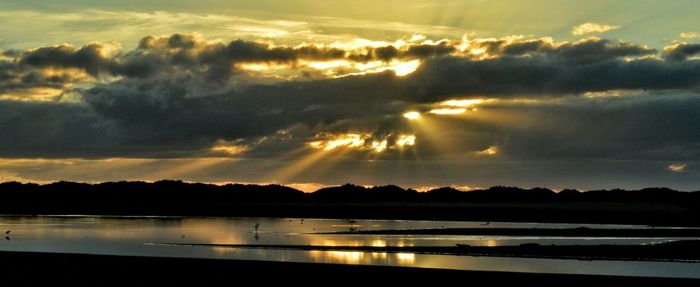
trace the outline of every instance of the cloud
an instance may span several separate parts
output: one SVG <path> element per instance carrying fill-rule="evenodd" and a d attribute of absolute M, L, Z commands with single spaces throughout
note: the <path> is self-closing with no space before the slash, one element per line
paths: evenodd
<path fill-rule="evenodd" d="M 678 164 L 672 164 L 667 167 L 669 171 L 676 173 L 680 173 L 684 172 L 687 166 L 686 164 L 676 163 Z"/>
<path fill-rule="evenodd" d="M 66 44 L 12 52 L 14 60 L 5 60 L 0 68 L 5 76 L 5 89 L 28 87 L 47 87 L 66 88 L 81 82 L 109 83 L 113 78 L 125 77 L 122 82 L 132 81 L 135 85 L 139 82 L 165 76 L 186 77 L 190 85 L 184 89 L 188 95 L 201 93 L 200 89 L 207 89 L 211 92 L 229 90 L 236 82 L 267 81 L 275 78 L 312 80 L 396 69 L 409 61 L 420 60 L 425 63 L 423 70 L 435 69 L 436 63 L 443 62 L 444 69 L 486 69 L 479 73 L 495 73 L 494 79 L 505 74 L 502 68 L 526 72 L 525 77 L 515 78 L 515 82 L 526 79 L 533 86 L 549 81 L 551 86 L 557 81 L 572 81 L 586 79 L 573 77 L 572 72 L 582 73 L 581 66 L 589 70 L 623 68 L 636 65 L 653 65 L 662 66 L 666 63 L 655 58 L 656 50 L 642 45 L 594 38 L 573 42 L 556 42 L 549 38 L 533 39 L 480 39 L 461 41 L 442 40 L 437 42 L 427 41 L 420 43 L 406 42 L 388 43 L 377 46 L 330 46 L 307 43 L 295 46 L 278 45 L 240 40 L 226 42 L 206 40 L 197 35 L 175 34 L 165 37 L 144 36 L 137 48 L 129 51 L 117 51 L 113 45 L 94 43 L 78 48 Z M 247 67 L 238 64 L 254 64 L 263 67 L 258 73 L 264 77 L 247 74 Z M 471 82 L 472 89 L 479 91 L 485 87 L 494 88 L 490 83 L 482 84 Z M 442 71 L 432 70 L 418 74 L 437 75 Z M 339 63 L 336 68 L 324 68 L 325 63 Z M 92 80 L 76 73 L 76 71 L 92 76 Z M 41 77 L 51 70 L 51 78 Z M 561 92 L 555 87 L 551 87 L 552 92 Z M 560 78 L 567 74 L 571 75 L 570 79 Z M 537 75 L 544 79 L 532 81 Z M 654 67 L 646 70 L 658 70 L 662 67 Z M 564 72 L 554 77 L 556 70 Z M 679 56 L 665 57 L 674 60 Z M 638 88 L 633 85 L 622 88 Z M 466 51 L 460 46 L 469 46 Z M 582 92 L 590 87 L 581 87 Z"/>
<path fill-rule="evenodd" d="M 684 61 L 691 57 L 695 56 L 700 54 L 700 44 L 677 43 L 677 44 L 670 46 L 664 48 L 663 55 L 664 58 L 669 61 Z"/>
<path fill-rule="evenodd" d="M 71 91 L 70 88 L 73 84 L 87 82 L 93 79 L 83 71 L 79 69 L 60 69 L 25 67 L 18 66 L 16 62 L 0 60 L 0 100 L 29 101 L 50 101 L 59 100 L 63 98 L 68 99 Z"/>
<path fill-rule="evenodd" d="M 363 20 L 338 17 L 314 17 L 273 13 L 269 14 L 263 13 L 265 19 L 260 19 L 260 10 L 251 15 L 250 11 L 236 11 L 236 16 L 220 13 L 192 13 L 190 8 L 187 12 L 158 11 L 148 12 L 128 10 L 116 10 L 84 9 L 69 11 L 62 11 L 3 9 L 0 13 L 3 24 L 0 28 L 0 33 L 3 37 L 2 45 L 8 45 L 15 48 L 30 48 L 57 43 L 69 43 L 75 45 L 92 41 L 97 39 L 115 41 L 129 48 L 136 46 L 143 35 L 163 35 L 181 33 L 194 33 L 198 31 L 206 31 L 208 37 L 225 39 L 240 38 L 246 40 L 273 40 L 282 44 L 297 43 L 312 40 L 319 43 L 330 44 L 336 42 L 343 42 L 373 35 L 400 37 L 414 33 L 422 34 L 434 37 L 458 37 L 470 31 L 447 26 L 410 24 L 399 22 Z M 33 21 L 39 18 L 43 21 Z"/>
<path fill-rule="evenodd" d="M 20 66 L 26 65 L 36 67 L 75 68 L 81 69 L 93 76 L 98 76 L 99 72 L 109 71 L 111 66 L 116 65 L 109 56 L 108 51 L 111 47 L 101 44 L 93 43 L 95 44 L 89 44 L 78 49 L 70 45 L 64 44 L 56 46 L 44 47 L 28 51 L 23 53 L 19 61 Z"/>
<path fill-rule="evenodd" d="M 648 92 L 637 96 L 583 99 L 585 98 L 548 102 L 527 106 L 514 104 L 501 108 L 517 114 L 525 113 L 532 120 L 524 127 L 514 128 L 504 133 L 503 143 L 500 147 L 504 153 L 522 159 L 540 159 L 544 158 L 565 160 L 578 159 L 583 160 L 600 159 L 633 160 L 643 159 L 651 161 L 678 160 L 695 160 L 700 159 L 697 140 L 700 136 L 692 127 L 700 122 L 700 117 L 694 115 L 692 110 L 700 106 L 700 98 L 694 93 L 662 92 Z"/>
<path fill-rule="evenodd" d="M 696 32 L 684 32 L 679 35 L 679 37 L 685 39 L 691 39 L 700 38 L 700 33 Z"/>
<path fill-rule="evenodd" d="M 575 43 L 566 43 L 555 46 L 547 45 L 537 41 L 530 43 L 520 42 L 495 46 L 490 43 L 485 45 L 487 57 L 482 60 L 459 57 L 439 57 L 426 61 L 411 77 L 413 96 L 422 101 L 434 101 L 456 97 L 487 95 L 496 97 L 533 96 L 543 97 L 559 95 L 625 89 L 646 89 L 655 90 L 678 89 L 695 89 L 699 86 L 695 79 L 700 75 L 700 62 L 695 61 L 675 62 L 655 58 L 655 50 L 622 42 L 611 42 L 604 40 L 591 39 Z"/>
<path fill-rule="evenodd" d="M 594 38 L 589 38 L 574 42 L 557 42 L 550 38 L 525 39 L 515 38 L 505 38 L 501 39 L 477 39 L 470 42 L 470 46 L 475 46 L 476 50 L 482 51 L 486 57 L 519 56 L 545 56 L 562 60 L 576 64 L 579 63 L 585 63 L 600 62 L 619 59 L 632 58 L 636 58 L 655 55 L 657 51 L 644 45 L 633 44 L 628 42 Z"/>
<path fill-rule="evenodd" d="M 573 27 L 572 34 L 576 36 L 581 36 L 589 34 L 603 33 L 618 29 L 621 27 L 619 26 L 605 24 L 601 24 L 588 22 L 577 26 Z"/>
<path fill-rule="evenodd" d="M 226 43 L 219 41 L 208 41 L 199 36 L 190 34 L 174 34 L 166 37 L 147 36 L 143 38 L 136 49 L 121 53 L 108 53 L 104 50 L 111 50 L 109 45 L 94 43 L 78 48 L 66 44 L 35 49 L 16 53 L 20 54 L 19 65 L 23 66 L 65 68 L 79 68 L 96 78 L 103 73 L 109 73 L 114 76 L 123 76 L 135 78 L 141 78 L 153 76 L 159 73 L 170 73 L 176 70 L 186 70 L 197 73 L 205 72 L 224 80 L 234 72 L 235 63 L 262 63 L 270 65 L 288 65 L 292 68 L 300 67 L 300 61 L 311 62 L 324 62 L 338 60 L 363 63 L 374 61 L 389 62 L 396 59 L 425 59 L 453 53 L 455 49 L 449 42 L 427 43 L 402 43 L 402 46 L 396 47 L 389 43 L 379 46 L 351 47 L 339 47 L 316 44 L 302 44 L 295 46 L 275 45 L 238 39 Z"/>
<path fill-rule="evenodd" d="M 249 63 L 267 66 L 287 66 L 286 70 L 294 77 L 326 78 L 319 69 L 311 65 L 318 62 L 341 61 L 346 64 L 337 70 L 334 74 L 349 75 L 367 70 L 385 70 L 401 64 L 400 60 L 423 59 L 439 56 L 454 51 L 452 47 L 442 42 L 435 44 L 410 44 L 397 48 L 387 43 L 381 46 L 353 47 L 337 47 L 318 44 L 302 44 L 294 46 L 279 45 L 241 40 L 226 42 L 205 40 L 201 36 L 190 34 L 175 34 L 164 37 L 143 37 L 136 49 L 124 51 L 112 43 L 91 43 L 81 47 L 65 44 L 22 50 L 3 50 L 0 65 L 0 99 L 49 101 L 59 99 L 76 84 L 101 85 L 122 78 L 124 83 L 130 81 L 136 86 L 143 81 L 169 76 L 185 77 L 190 86 L 184 87 L 188 94 L 197 94 L 199 89 L 206 89 L 211 93 L 217 89 L 229 89 L 237 80 L 246 82 L 270 79 L 275 77 L 259 78 L 247 74 L 236 64 Z M 360 69 L 353 65 L 368 66 Z"/>
<path fill-rule="evenodd" d="M 572 42 L 558 42 L 548 38 L 520 38 L 452 40 L 343 48 L 312 43 L 288 45 L 237 40 L 227 42 L 208 40 L 196 35 L 176 34 L 162 37 L 145 36 L 136 49 L 115 52 L 96 42 L 80 47 L 62 45 L 7 52 L 0 73 L 5 90 L 17 93 L 23 77 L 26 87 L 53 87 L 78 99 L 71 102 L 43 102 L 0 100 L 0 127 L 11 141 L 0 141 L 0 157 L 17 158 L 195 158 L 269 159 L 292 153 L 313 152 L 308 143 L 351 133 L 366 135 L 368 144 L 387 140 L 387 149 L 377 156 L 398 161 L 402 158 L 492 160 L 631 159 L 691 161 L 698 158 L 696 142 L 700 135 L 692 128 L 700 123 L 695 111 L 700 104 L 695 96 L 700 74 L 700 63 L 690 57 L 679 60 L 640 44 L 593 38 Z M 308 62 L 331 63 L 338 61 L 358 63 L 416 60 L 421 62 L 416 71 L 401 78 L 391 71 L 334 77 L 323 72 L 309 73 Z M 428 114 L 447 99 L 478 98 L 488 99 L 455 116 Z M 280 70 L 253 72 L 240 68 L 239 63 L 255 63 L 296 73 L 295 77 L 267 79 Z M 391 146 L 402 135 L 415 135 L 415 145 L 407 153 Z M 45 77 L 29 78 L 29 73 L 68 73 L 75 76 L 54 84 Z M 370 147 L 338 156 L 348 161 L 359 160 L 373 152 Z M 419 121 L 409 121 L 401 116 L 410 109 L 425 113 Z M 420 130 L 419 125 L 431 122 L 432 128 Z M 490 149 L 499 156 L 485 156 Z"/>
<path fill-rule="evenodd" d="M 0 182 L 21 182 L 25 183 L 28 182 L 33 182 L 32 180 L 18 176 L 16 173 L 1 171 L 0 172 Z"/>

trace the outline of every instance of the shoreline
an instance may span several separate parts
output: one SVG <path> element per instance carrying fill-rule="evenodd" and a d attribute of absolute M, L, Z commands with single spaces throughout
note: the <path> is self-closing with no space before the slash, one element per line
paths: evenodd
<path fill-rule="evenodd" d="M 315 234 L 362 235 L 445 235 L 484 236 L 532 236 L 555 237 L 590 237 L 594 238 L 599 237 L 636 237 L 643 238 L 670 237 L 683 238 L 700 237 L 700 229 L 696 228 L 681 229 L 677 228 L 649 228 L 645 229 L 627 228 L 590 228 L 586 227 L 568 228 L 503 228 L 495 227 L 491 228 L 473 227 L 467 228 L 440 228 L 418 229 L 395 229 L 373 230 L 363 230 L 332 232 L 324 232 Z"/>
<path fill-rule="evenodd" d="M 63 216 L 67 214 L 79 216 L 134 217 L 206 217 L 211 218 L 234 217 L 285 218 L 348 219 L 404 220 L 497 222 L 528 222 L 551 223 L 593 224 L 643 225 L 654 226 L 700 227 L 700 215 L 695 209 L 666 209 L 662 207 L 641 208 L 632 204 L 606 205 L 571 203 L 546 204 L 538 203 L 458 203 L 451 204 L 425 202 L 361 203 L 263 203 L 166 205 L 162 204 L 150 206 L 109 206 L 68 204 L 60 205 L 10 205 L 9 202 L 0 207 L 1 216 Z"/>

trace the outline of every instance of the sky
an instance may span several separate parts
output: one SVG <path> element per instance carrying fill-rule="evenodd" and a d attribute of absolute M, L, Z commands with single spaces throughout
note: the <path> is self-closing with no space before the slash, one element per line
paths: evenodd
<path fill-rule="evenodd" d="M 366 185 L 392 184 L 424 190 L 447 185 L 466 190 L 501 185 L 531 187 L 594 189 L 661 187 L 700 191 L 700 23 L 695 14 L 700 8 L 699 1 L 551 0 L 459 0 L 313 1 L 309 0 L 79 1 L 0 0 L 0 181 L 47 182 L 62 180 L 88 182 L 173 179 L 215 183 L 278 183 L 309 191 L 324 186 L 351 183 Z"/>

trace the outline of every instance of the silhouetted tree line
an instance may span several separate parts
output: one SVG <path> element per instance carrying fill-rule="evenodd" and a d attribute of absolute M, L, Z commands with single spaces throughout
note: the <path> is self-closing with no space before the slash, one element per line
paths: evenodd
<path fill-rule="evenodd" d="M 137 204 L 144 202 L 228 203 L 233 202 L 402 202 L 542 202 L 617 202 L 644 203 L 677 203 L 681 204 L 696 203 L 700 200 L 700 191 L 692 192 L 682 192 L 666 188 L 649 188 L 638 190 L 594 190 L 583 192 L 571 188 L 557 192 L 544 188 L 525 189 L 516 187 L 496 186 L 482 190 L 461 191 L 450 187 L 437 188 L 426 192 L 419 192 L 413 189 L 406 189 L 393 185 L 366 187 L 350 184 L 339 186 L 323 188 L 311 193 L 305 193 L 296 189 L 280 185 L 229 184 L 219 185 L 168 180 L 164 180 L 151 183 L 139 181 L 108 182 L 95 184 L 62 181 L 43 185 L 31 183 L 8 182 L 0 184 L 0 202 L 51 202 L 55 203 L 66 202 L 125 201 Z"/>
<path fill-rule="evenodd" d="M 67 182 L 63 181 L 44 185 L 12 182 L 0 183 L 0 214 L 32 215 L 37 214 L 59 214 L 130 215 L 287 217 L 312 217 L 453 220 L 616 223 L 700 226 L 700 192 L 681 192 L 665 188 L 652 188 L 628 191 L 619 189 L 587 191 L 565 190 L 558 193 L 544 188 L 527 189 L 498 186 L 483 190 L 461 191 L 451 188 L 440 188 L 425 192 L 393 186 L 364 187 L 350 184 L 319 189 L 311 194 L 280 185 L 251 185 L 237 184 L 217 185 L 165 180 L 156 182 L 110 182 L 94 184 Z"/>

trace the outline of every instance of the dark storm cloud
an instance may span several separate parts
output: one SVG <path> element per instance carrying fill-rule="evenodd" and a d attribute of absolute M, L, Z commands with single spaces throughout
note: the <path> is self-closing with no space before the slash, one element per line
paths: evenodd
<path fill-rule="evenodd" d="M 111 130 L 100 117 L 89 110 L 79 106 L 50 103 L 31 103 L 0 101 L 0 130 L 2 135 L 0 141 L 0 148 L 2 152 L 2 157 L 58 157 L 87 156 L 99 154 L 98 148 L 109 138 L 105 136 Z"/>
<path fill-rule="evenodd" d="M 589 63 L 605 61 L 630 57 L 651 56 L 657 54 L 656 50 L 645 46 L 619 41 L 615 41 L 604 39 L 590 38 L 575 42 L 569 42 L 557 43 L 549 39 L 502 40 L 488 40 L 475 42 L 475 46 L 485 49 L 488 54 L 500 56 L 545 55 L 552 58 L 557 58 L 563 61 L 575 63 Z"/>
<path fill-rule="evenodd" d="M 312 60 L 328 60 L 339 59 L 345 57 L 345 51 L 334 48 L 319 47 L 312 45 L 305 45 L 297 47 L 277 46 L 238 39 L 227 43 L 205 41 L 193 35 L 175 34 L 167 37 L 160 37 L 146 36 L 140 42 L 137 49 L 154 53 L 167 54 L 172 57 L 174 64 L 183 59 L 182 63 L 193 63 L 197 61 L 207 63 L 225 60 L 236 62 L 287 62 L 301 59 Z"/>
<path fill-rule="evenodd" d="M 375 48 L 373 52 L 373 53 L 377 59 L 384 61 L 388 61 L 398 56 L 399 52 L 399 50 L 393 46 L 385 46 L 383 47 Z"/>
<path fill-rule="evenodd" d="M 372 88 L 394 80 L 392 75 L 386 74 L 335 80 L 322 80 L 297 83 L 293 82 L 274 85 L 254 85 L 202 96 L 189 96 L 192 86 L 198 83 L 191 83 L 198 80 L 190 77 L 171 77 L 148 81 L 138 81 L 128 79 L 84 91 L 84 100 L 94 111 L 127 127 L 146 128 L 144 137 L 153 137 L 153 142 L 171 138 L 190 138 L 193 134 L 200 138 L 212 140 L 218 138 L 230 139 L 263 136 L 298 123 L 306 124 L 312 126 L 325 123 L 331 123 L 340 119 L 357 117 L 363 113 L 368 117 L 380 117 L 391 110 L 387 103 L 393 99 L 384 97 L 385 93 L 381 90 Z M 161 131 L 168 134 L 155 133 L 151 131 Z"/>
<path fill-rule="evenodd" d="M 527 107 L 514 105 L 500 108 L 513 112 L 527 113 L 534 122 L 525 129 L 515 127 L 501 134 L 503 152 L 517 158 L 534 160 L 541 159 L 584 160 L 588 159 L 611 160 L 643 160 L 666 161 L 670 160 L 685 161 L 700 160 L 700 131 L 696 128 L 700 123 L 700 115 L 696 112 L 700 107 L 700 94 L 668 92 L 649 95 L 633 96 L 619 99 L 612 98 L 577 100 L 562 104 L 545 104 Z"/>
<path fill-rule="evenodd" d="M 205 41 L 192 35 L 173 35 L 166 37 L 145 37 L 135 50 L 109 55 L 99 43 L 77 48 L 63 45 L 7 54 L 6 60 L 0 60 L 0 88 L 7 90 L 23 85 L 30 87 L 53 85 L 60 87 L 79 81 L 66 74 L 46 73 L 45 69 L 78 69 L 94 77 L 91 87 L 76 89 L 81 101 L 76 104 L 19 103 L 0 100 L 0 127 L 3 133 L 0 142 L 0 157 L 185 157 L 207 154 L 212 146 L 221 141 L 249 144 L 251 154 L 266 155 L 285 152 L 314 138 L 315 134 L 363 130 L 383 136 L 411 131 L 410 124 L 400 115 L 407 110 L 452 98 L 473 97 L 552 99 L 561 98 L 570 105 L 491 106 L 482 110 L 522 114 L 533 119 L 545 119 L 538 125 L 524 128 L 516 123 L 509 125 L 482 121 L 454 120 L 441 127 L 445 138 L 457 142 L 455 153 L 471 154 L 492 146 L 502 146 L 504 156 L 536 159 L 618 157 L 698 159 L 696 142 L 700 141 L 700 135 L 692 128 L 700 124 L 696 111 L 700 106 L 693 93 L 700 78 L 700 61 L 656 56 L 658 52 L 644 46 L 609 40 L 589 39 L 573 43 L 556 43 L 545 39 L 500 41 L 496 40 L 473 41 L 470 45 L 485 49 L 486 57 L 458 52 L 457 43 L 444 41 L 433 44 L 409 44 L 405 46 L 368 47 L 356 52 L 311 45 L 288 47 L 237 40 L 226 43 Z M 236 70 L 235 63 L 260 62 L 294 64 L 301 60 L 332 60 L 337 59 L 362 62 L 371 60 L 422 59 L 422 64 L 416 72 L 405 77 L 397 77 L 391 72 L 353 76 L 335 79 L 311 78 L 263 83 L 247 83 L 246 72 Z M 642 98 L 654 100 L 624 100 L 604 102 L 580 99 L 577 94 L 611 90 L 649 90 Z M 415 148 L 429 158 L 451 153 L 419 144 Z M 116 80 L 100 81 L 104 74 L 121 77 Z M 417 132 L 419 141 L 428 135 Z M 668 98 L 668 94 L 686 96 Z"/>
<path fill-rule="evenodd" d="M 434 45 L 422 44 L 410 45 L 408 49 L 403 53 L 407 57 L 424 58 L 428 58 L 438 56 L 446 55 L 457 51 L 456 47 L 447 42 L 440 42 Z"/>
<path fill-rule="evenodd" d="M 104 55 L 103 49 L 106 47 L 100 44 L 89 44 L 78 49 L 69 45 L 62 45 L 50 47 L 44 47 L 23 53 L 19 61 L 20 66 L 27 65 L 38 67 L 73 68 L 77 68 L 82 69 L 89 74 L 96 77 L 99 73 L 109 71 L 115 65 L 114 60 L 109 57 Z"/>
<path fill-rule="evenodd" d="M 216 45 L 201 56 L 204 62 L 223 60 L 227 60 L 235 62 L 287 62 L 301 59 L 312 60 L 329 60 L 340 59 L 345 56 L 345 51 L 333 48 L 320 48 L 312 46 L 305 46 L 296 48 L 286 47 L 272 47 L 263 44 L 240 40 L 236 40 L 224 45 Z"/>
<path fill-rule="evenodd" d="M 358 51 L 350 53 L 347 58 L 350 60 L 360 62 L 366 62 L 376 60 L 388 62 L 397 59 L 427 59 L 439 56 L 447 55 L 458 51 L 454 44 L 447 41 L 441 41 L 435 44 L 420 44 L 412 43 L 400 48 L 390 45 L 378 47 L 367 47 Z"/>
<path fill-rule="evenodd" d="M 645 59 L 628 62 L 619 59 L 602 62 L 579 64 L 566 64 L 547 57 L 514 58 L 508 57 L 498 57 L 500 58 L 477 61 L 449 58 L 443 58 L 427 62 L 419 73 L 412 77 L 422 95 L 421 100 L 429 101 L 447 97 L 489 95 L 497 97 L 506 96 L 534 96 L 538 95 L 549 96 L 561 94 L 571 94 L 621 89 L 646 89 L 653 90 L 676 89 L 697 89 L 700 85 L 700 62 L 696 61 L 673 63 L 652 59 Z"/>
<path fill-rule="evenodd" d="M 158 157 L 184 157 L 204 154 L 219 140 L 233 141 L 239 139 L 250 141 L 275 134 L 279 131 L 299 126 L 307 128 L 293 130 L 296 143 L 302 144 L 317 133 L 323 131 L 344 131 L 361 128 L 389 129 L 383 121 L 384 115 L 394 112 L 397 107 L 384 100 L 371 99 L 382 94 L 370 92 L 364 95 L 354 96 L 352 87 L 361 82 L 384 82 L 394 76 L 386 75 L 351 78 L 340 81 L 309 83 L 305 85 L 253 86 L 242 90 L 204 96 L 188 97 L 189 79 L 179 77 L 137 82 L 126 80 L 104 86 L 96 87 L 83 92 L 85 104 L 55 104 L 21 103 L 0 101 L 0 125 L 7 140 L 0 141 L 0 157 L 58 157 L 73 156 L 84 157 L 135 156 Z M 333 85 L 339 92 L 329 96 L 326 89 Z M 308 108 L 316 104 L 315 110 Z M 348 122 L 343 119 L 354 119 Z"/>
<path fill-rule="evenodd" d="M 427 61 L 412 77 L 421 101 L 430 101 L 447 97 L 489 95 L 497 97 L 508 96 L 547 96 L 624 89 L 644 89 L 655 90 L 678 89 L 696 89 L 700 84 L 700 61 L 667 61 L 652 57 L 656 51 L 642 46 L 597 39 L 590 39 L 579 42 L 554 45 L 548 41 L 540 40 L 517 41 L 510 43 L 503 41 L 481 43 L 492 57 L 481 60 L 459 57 L 440 57 Z"/>
<path fill-rule="evenodd" d="M 110 66 L 111 74 L 137 78 L 149 77 L 161 73 L 171 73 L 176 69 L 185 69 L 204 74 L 212 80 L 220 81 L 227 81 L 236 72 L 234 64 L 239 63 L 259 62 L 285 64 L 294 64 L 301 60 L 308 61 L 320 61 L 343 60 L 365 62 L 377 60 L 382 61 L 388 61 L 399 58 L 404 59 L 425 59 L 454 52 L 454 47 L 444 41 L 435 45 L 423 44 L 412 44 L 405 48 L 399 49 L 393 46 L 376 47 L 368 47 L 355 51 L 348 51 L 337 48 L 326 47 L 312 44 L 306 44 L 294 47 L 284 46 L 278 46 L 250 41 L 236 40 L 227 43 L 217 42 L 208 42 L 192 35 L 175 34 L 167 37 L 157 37 L 149 36 L 142 39 L 137 49 L 116 56 Z"/>
<path fill-rule="evenodd" d="M 564 81 L 563 85 L 569 85 L 570 79 L 601 71 L 613 73 L 624 72 L 625 68 L 636 69 L 649 69 L 648 77 L 658 78 L 659 74 L 669 72 L 674 76 L 674 67 L 666 67 L 657 59 L 650 59 L 645 62 L 636 58 L 644 56 L 653 56 L 657 51 L 644 46 L 599 39 L 588 39 L 573 43 L 558 43 L 545 39 L 521 40 L 486 40 L 472 41 L 470 45 L 485 50 L 490 60 L 475 60 L 470 54 L 460 55 L 456 47 L 459 42 L 441 41 L 434 44 L 409 43 L 399 48 L 393 46 L 367 47 L 351 51 L 308 44 L 294 47 L 280 46 L 240 40 L 235 40 L 227 43 L 206 41 L 194 35 L 175 34 L 167 37 L 144 37 L 136 49 L 121 53 L 109 53 L 110 48 L 103 44 L 94 43 L 78 48 L 68 45 L 49 46 L 22 52 L 18 51 L 4 52 L 15 60 L 2 62 L 0 74 L 5 81 L 10 78 L 33 77 L 32 83 L 39 85 L 36 75 L 27 75 L 45 68 L 64 69 L 70 68 L 79 69 L 94 77 L 102 75 L 123 76 L 138 79 L 144 79 L 156 76 L 188 73 L 206 80 L 227 83 L 236 72 L 235 63 L 260 62 L 294 64 L 299 60 L 314 61 L 345 60 L 363 62 L 375 60 L 387 62 L 396 59 L 425 59 L 428 77 L 443 77 L 443 71 L 454 77 L 461 77 L 475 90 L 480 90 L 478 80 L 486 79 L 502 80 L 503 76 L 533 84 L 527 90 L 539 91 L 547 88 L 536 86 L 553 85 L 553 92 L 558 92 L 557 81 Z M 689 55 L 693 52 L 692 47 L 679 47 L 664 54 L 668 60 L 678 60 L 680 54 Z M 54 78 L 46 81 L 56 82 L 62 79 Z M 484 85 L 493 86 L 487 80 Z"/>
<path fill-rule="evenodd" d="M 663 56 L 666 60 L 673 61 L 684 61 L 693 56 L 700 54 L 700 44 L 693 44 L 681 43 L 683 44 L 678 44 L 668 47 L 664 48 Z"/>
<path fill-rule="evenodd" d="M 57 72 L 48 72 L 38 68 L 21 66 L 15 61 L 0 60 L 0 94 L 5 94 L 22 96 L 32 92 L 32 89 L 39 88 L 50 88 L 61 89 L 70 84 L 81 81 L 81 75 L 69 71 Z"/>

